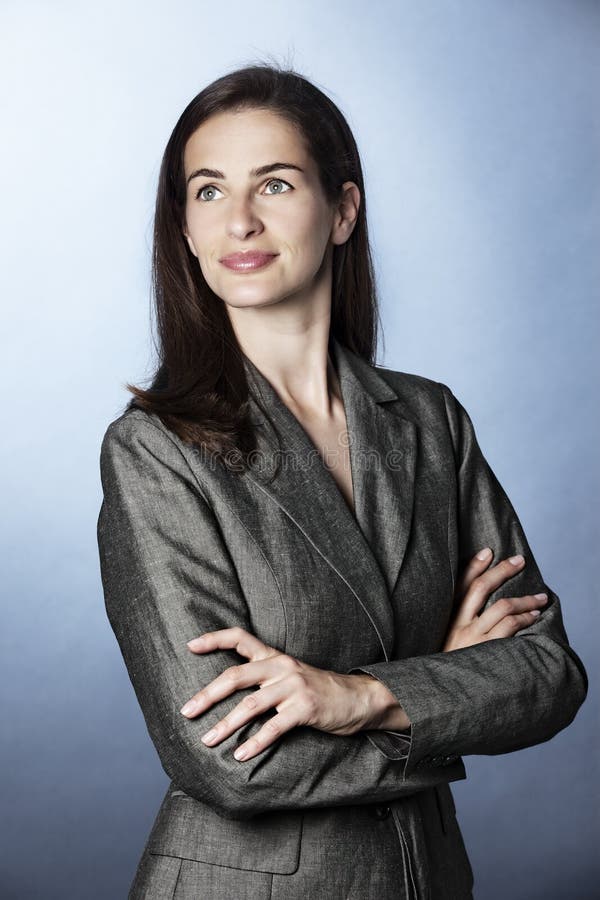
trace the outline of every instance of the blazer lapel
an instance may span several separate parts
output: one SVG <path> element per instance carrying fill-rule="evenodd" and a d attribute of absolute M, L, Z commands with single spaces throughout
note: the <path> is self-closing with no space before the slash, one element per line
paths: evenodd
<path fill-rule="evenodd" d="M 404 557 L 411 529 L 414 500 L 414 485 L 417 447 L 416 424 L 401 415 L 400 399 L 394 390 L 372 366 L 333 339 L 333 349 L 343 394 L 349 435 L 357 517 L 364 534 L 383 571 L 390 596 L 393 592 Z"/>
<path fill-rule="evenodd" d="M 356 518 L 352 514 L 336 483 L 308 434 L 266 378 L 246 356 L 244 362 L 250 386 L 272 417 L 280 436 L 281 444 L 252 396 L 250 402 L 257 438 L 257 453 L 245 475 L 283 510 L 356 596 L 377 633 L 386 659 L 391 654 L 394 637 L 393 613 L 390 598 L 402 564 L 411 528 L 416 452 L 416 425 L 392 408 L 399 396 L 371 366 L 332 337 L 330 348 L 339 379 L 346 413 Z"/>

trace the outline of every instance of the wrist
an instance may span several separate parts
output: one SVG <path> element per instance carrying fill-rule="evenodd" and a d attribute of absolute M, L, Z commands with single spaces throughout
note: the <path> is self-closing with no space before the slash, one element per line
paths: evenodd
<path fill-rule="evenodd" d="M 397 731 L 410 729 L 411 722 L 403 708 L 389 689 L 375 677 L 368 673 L 362 673 L 355 676 L 361 678 L 365 697 L 363 729 L 383 729 Z"/>

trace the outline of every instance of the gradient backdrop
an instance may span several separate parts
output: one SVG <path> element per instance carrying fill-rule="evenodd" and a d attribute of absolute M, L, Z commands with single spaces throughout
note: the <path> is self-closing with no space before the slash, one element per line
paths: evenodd
<path fill-rule="evenodd" d="M 149 260 L 154 193 L 160 159 L 171 129 L 188 101 L 213 78 L 248 62 L 277 60 L 294 66 L 331 95 L 347 116 L 362 153 L 386 339 L 378 362 L 448 383 L 472 415 L 482 448 L 517 510 L 545 579 L 561 596 L 569 638 L 589 669 L 591 693 L 571 727 L 544 745 L 500 757 L 465 757 L 469 780 L 454 785 L 459 817 L 475 871 L 476 900 L 591 900 L 600 881 L 598 802 L 598 402 L 600 179 L 600 4 L 591 0 L 446 0 L 410 2 L 153 2 L 4 2 L 0 4 L 1 189 L 3 420 L 2 615 L 1 897 L 55 900 L 123 899 L 168 781 L 149 738 L 104 611 L 94 529 L 101 499 L 98 465 L 100 438 L 127 398 L 122 383 L 150 373 Z"/>

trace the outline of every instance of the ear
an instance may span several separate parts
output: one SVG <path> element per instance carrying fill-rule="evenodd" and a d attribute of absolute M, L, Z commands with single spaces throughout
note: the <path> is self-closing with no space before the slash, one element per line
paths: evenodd
<path fill-rule="evenodd" d="M 184 229 L 183 233 L 186 240 L 190 249 L 190 250 L 195 257 L 198 258 L 198 255 L 193 243 L 193 242 L 190 236 L 185 229 Z"/>
<path fill-rule="evenodd" d="M 348 240 L 355 226 L 358 215 L 361 199 L 360 188 L 353 182 L 349 181 L 343 183 L 340 200 L 337 208 L 331 232 L 331 239 L 334 244 L 343 244 Z"/>

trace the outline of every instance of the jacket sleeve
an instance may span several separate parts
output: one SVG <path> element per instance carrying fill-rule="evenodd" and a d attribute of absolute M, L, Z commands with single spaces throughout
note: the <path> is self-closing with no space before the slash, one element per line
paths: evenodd
<path fill-rule="evenodd" d="M 210 805 L 224 818 L 247 819 L 269 810 L 381 802 L 465 777 L 462 761 L 450 773 L 434 767 L 407 780 L 402 779 L 402 762 L 388 758 L 369 741 L 365 731 L 342 737 L 299 725 L 252 759 L 240 762 L 233 757 L 234 748 L 256 732 L 275 711 L 260 714 L 217 745 L 207 748 L 199 738 L 208 728 L 220 720 L 257 687 L 238 690 L 191 721 L 179 712 L 185 701 L 230 666 L 245 661 L 233 650 L 220 650 L 194 655 L 185 643 L 204 632 L 238 625 L 252 632 L 247 603 L 216 518 L 193 471 L 175 441 L 150 419 L 126 414 L 109 425 L 102 442 L 100 464 L 103 495 L 97 526 L 100 567 L 107 615 L 121 651 L 149 733 L 167 775 L 187 794 Z"/>
<path fill-rule="evenodd" d="M 493 563 L 519 553 L 524 556 L 525 566 L 489 596 L 484 609 L 500 598 L 546 592 L 549 599 L 534 623 L 511 637 L 495 639 L 465 648 L 355 667 L 347 672 L 365 671 L 382 681 L 402 705 L 411 721 L 409 754 L 402 753 L 402 745 L 390 733 L 368 732 L 372 742 L 386 756 L 404 759 L 404 778 L 425 765 L 448 765 L 459 755 L 507 753 L 547 741 L 572 722 L 587 693 L 588 681 L 583 663 L 570 646 L 564 628 L 559 597 L 543 580 L 514 508 L 481 451 L 468 413 L 446 385 L 440 384 L 455 455 L 458 519 L 455 525 L 459 561 L 464 564 L 481 548 L 489 545 L 494 552 Z"/>

